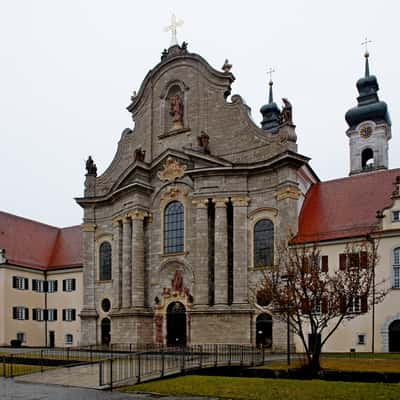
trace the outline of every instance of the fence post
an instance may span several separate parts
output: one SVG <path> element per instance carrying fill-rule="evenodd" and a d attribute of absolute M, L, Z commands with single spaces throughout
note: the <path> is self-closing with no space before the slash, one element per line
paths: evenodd
<path fill-rule="evenodd" d="M 218 348 L 217 346 L 219 345 L 215 344 L 214 347 L 214 364 L 216 368 L 218 364 Z"/>
<path fill-rule="evenodd" d="M 111 355 L 110 362 L 110 391 L 114 390 L 113 389 L 113 359 Z"/>
<path fill-rule="evenodd" d="M 165 357 L 164 350 L 162 347 L 161 352 L 161 377 L 163 377 L 165 372 Z"/>
<path fill-rule="evenodd" d="M 199 367 L 202 368 L 203 360 L 203 345 L 200 345 L 200 358 Z"/>
<path fill-rule="evenodd" d="M 243 366 L 244 348 L 242 344 L 240 347 L 241 355 L 240 362 L 240 366 Z"/>
<path fill-rule="evenodd" d="M 141 358 L 140 353 L 137 353 L 137 383 L 140 383 L 141 379 Z"/>
<path fill-rule="evenodd" d="M 99 364 L 99 385 L 100 387 L 103 386 L 103 381 L 102 377 L 103 373 L 103 361 L 100 361 Z"/>
<path fill-rule="evenodd" d="M 256 362 L 256 348 L 252 347 L 251 350 L 252 357 L 251 364 L 253 366 L 255 366 Z"/>
<path fill-rule="evenodd" d="M 41 372 L 45 371 L 44 370 L 43 365 L 43 350 L 41 350 Z"/>
<path fill-rule="evenodd" d="M 231 344 L 227 346 L 229 346 L 229 360 L 228 365 L 231 366 L 232 358 L 232 346 Z"/>
<path fill-rule="evenodd" d="M 266 364 L 265 363 L 265 348 L 263 345 L 262 350 L 262 365 Z"/>
<path fill-rule="evenodd" d="M 71 360 L 70 359 L 70 348 L 67 347 L 66 351 L 67 349 L 67 361 Z"/>
<path fill-rule="evenodd" d="M 89 348 L 90 361 L 92 364 L 93 360 L 93 353 L 92 346 L 91 344 Z"/>
<path fill-rule="evenodd" d="M 129 346 L 129 351 L 131 354 L 132 350 L 132 343 L 130 343 Z"/>
<path fill-rule="evenodd" d="M 181 357 L 182 357 L 181 364 L 181 373 L 184 374 L 185 370 L 185 350 L 182 350 Z"/>

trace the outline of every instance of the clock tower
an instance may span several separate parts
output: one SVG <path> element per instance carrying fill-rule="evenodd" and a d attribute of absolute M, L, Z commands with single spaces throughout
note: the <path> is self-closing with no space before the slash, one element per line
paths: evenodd
<path fill-rule="evenodd" d="M 388 142 L 391 138 L 391 122 L 386 103 L 379 100 L 377 93 L 379 89 L 377 78 L 369 73 L 369 54 L 367 50 L 365 53 L 365 76 L 359 79 L 356 84 L 359 95 L 357 98 L 357 105 L 346 112 L 345 119 L 349 126 L 345 134 L 349 137 L 350 151 L 350 175 L 352 175 L 382 169 L 388 169 Z"/>

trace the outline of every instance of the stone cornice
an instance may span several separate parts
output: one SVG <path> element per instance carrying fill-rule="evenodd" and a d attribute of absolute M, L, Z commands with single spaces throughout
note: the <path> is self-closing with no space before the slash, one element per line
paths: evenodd
<path fill-rule="evenodd" d="M 81 226 L 81 231 L 84 232 L 94 232 L 96 229 L 96 224 L 92 223 L 83 223 Z"/>

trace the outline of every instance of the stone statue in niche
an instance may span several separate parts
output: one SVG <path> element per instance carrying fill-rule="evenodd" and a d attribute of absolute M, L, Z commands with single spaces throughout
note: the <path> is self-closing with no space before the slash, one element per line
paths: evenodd
<path fill-rule="evenodd" d="M 137 147 L 139 148 L 135 149 L 134 156 L 134 161 L 139 161 L 144 162 L 145 158 L 145 154 L 146 152 L 144 149 L 143 151 L 141 147 Z"/>
<path fill-rule="evenodd" d="M 156 343 L 159 344 L 163 344 L 163 335 L 162 330 L 163 320 L 163 316 L 159 315 L 155 317 L 155 335 Z"/>
<path fill-rule="evenodd" d="M 201 135 L 197 137 L 198 144 L 199 148 L 200 151 L 206 153 L 204 154 L 209 154 L 210 152 L 208 147 L 209 145 L 209 136 L 206 132 L 202 131 L 201 130 Z"/>
<path fill-rule="evenodd" d="M 172 129 L 174 130 L 183 128 L 183 124 L 184 106 L 181 97 L 177 94 L 170 97 L 170 114 L 172 117 Z"/>
<path fill-rule="evenodd" d="M 292 106 L 290 102 L 286 98 L 282 98 L 282 100 L 284 105 L 282 109 L 281 116 L 281 124 L 286 124 L 293 125 L 292 114 Z"/>
<path fill-rule="evenodd" d="M 172 290 L 178 292 L 182 292 L 183 286 L 183 280 L 182 276 L 181 271 L 177 270 L 175 273 L 171 282 L 171 286 Z"/>

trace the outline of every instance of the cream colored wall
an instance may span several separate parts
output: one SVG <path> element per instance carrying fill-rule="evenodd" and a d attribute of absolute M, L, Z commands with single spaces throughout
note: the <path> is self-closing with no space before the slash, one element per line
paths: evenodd
<path fill-rule="evenodd" d="M 45 341 L 44 328 L 44 323 L 39 321 L 32 321 L 32 308 L 44 308 L 44 297 L 42 293 L 32 291 L 32 279 L 43 279 L 43 273 L 39 271 L 33 271 L 3 264 L 0 268 L 2 273 L 3 289 L 3 301 L 0 310 L 0 320 L 3 320 L 4 326 L 4 333 L 0 343 L 2 345 L 10 345 L 10 341 L 16 338 L 16 332 L 25 332 L 26 342 L 22 345 L 33 346 L 44 346 Z M 29 308 L 29 320 L 14 320 L 12 312 L 14 306 L 21 306 Z M 24 290 L 16 289 L 12 287 L 12 279 L 13 275 L 29 279 L 29 290 Z"/>
<path fill-rule="evenodd" d="M 392 289 L 392 259 L 393 249 L 400 246 L 400 234 L 396 237 L 390 237 L 382 238 L 379 243 L 378 253 L 380 258 L 376 267 L 376 282 L 384 282 L 383 287 L 388 288 L 388 293 L 382 303 L 376 305 L 375 314 L 375 352 L 388 351 L 388 336 L 387 332 L 390 322 L 396 319 L 400 319 L 400 289 Z M 370 307 L 368 313 L 358 316 L 351 320 L 343 321 L 337 330 L 328 340 L 323 349 L 326 352 L 345 352 L 353 348 L 358 352 L 371 352 L 372 328 L 372 313 Z M 345 251 L 345 244 L 326 244 L 318 246 L 322 255 L 328 255 L 329 271 L 338 269 L 339 261 L 339 254 Z M 357 334 L 366 334 L 366 345 L 357 345 Z M 303 346 L 299 339 L 295 337 L 296 349 L 303 352 Z"/>
<path fill-rule="evenodd" d="M 57 321 L 48 321 L 48 326 L 47 331 L 55 331 L 55 347 L 62 347 L 67 346 L 64 342 L 64 338 L 66 334 L 73 334 L 73 341 L 72 346 L 78 346 L 80 338 L 80 322 L 79 313 L 83 303 L 83 278 L 82 269 L 73 269 L 69 270 L 64 270 L 48 273 L 47 278 L 49 280 L 58 280 L 58 291 L 54 293 L 49 293 L 47 297 L 47 309 L 57 309 L 58 311 Z M 62 309 L 76 309 L 76 321 L 62 321 Z M 64 279 L 72 279 L 76 278 L 76 290 L 71 292 L 64 292 L 62 283 Z"/>
<path fill-rule="evenodd" d="M 5 307 L 4 307 L 6 295 L 5 274 L 5 270 L 4 268 L 0 268 L 0 344 L 4 344 L 5 342 L 5 332 L 6 318 Z"/>

